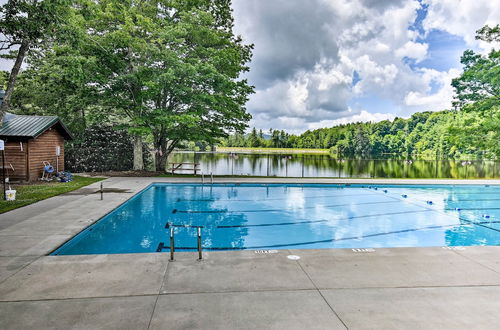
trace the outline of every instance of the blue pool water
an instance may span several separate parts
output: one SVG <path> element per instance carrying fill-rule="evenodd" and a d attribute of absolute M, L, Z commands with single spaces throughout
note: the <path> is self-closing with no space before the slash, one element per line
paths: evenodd
<path fill-rule="evenodd" d="M 201 226 L 203 250 L 315 248 L 421 247 L 432 246 L 500 245 L 500 186 L 390 185 L 368 186 L 364 185 L 276 184 L 218 184 L 210 185 L 188 184 L 154 184 L 76 236 L 52 254 L 61 255 L 116 253 L 169 252 L 169 230 L 166 225 L 184 225 L 188 227 L 175 227 L 175 241 L 176 249 L 187 251 L 197 248 L 197 229 L 188 226 Z"/>

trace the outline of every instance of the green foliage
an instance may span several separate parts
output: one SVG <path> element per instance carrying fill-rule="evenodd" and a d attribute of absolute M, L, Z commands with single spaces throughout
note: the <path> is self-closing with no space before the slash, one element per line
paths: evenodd
<path fill-rule="evenodd" d="M 70 0 L 47 0 L 41 1 L 17 0 L 15 1 L 9 1 L 0 7 L 0 50 L 10 50 L 10 52 L 4 53 L 0 57 L 10 59 L 15 59 L 14 64 L 10 72 L 6 86 L 6 92 L 0 110 L 0 120 L 3 116 L 4 112 L 10 108 L 11 100 L 19 72 L 26 56 L 31 55 L 36 56 L 37 51 L 42 47 L 58 37 L 66 34 L 66 21 L 70 12 Z"/>
<path fill-rule="evenodd" d="M 31 48 L 36 48 L 39 44 L 47 41 L 52 37 L 61 32 L 64 28 L 64 20 L 69 9 L 70 0 L 45 0 L 41 1 L 21 0 L 16 1 L 7 1 L 4 5 L 0 6 L 0 26 L 1 40 L 0 38 L 1 49 L 9 49 L 15 45 L 19 45 L 23 42 L 29 43 Z"/>
<path fill-rule="evenodd" d="M 464 71 L 461 76 L 453 80 L 452 84 L 456 92 L 456 104 L 461 110 L 449 128 L 450 137 L 457 149 L 461 149 L 468 153 L 483 154 L 499 158 L 500 154 L 498 143 L 500 136 L 500 51 L 492 49 L 487 56 L 476 54 L 470 50 L 465 51 L 461 61 L 464 65 Z M 486 26 L 477 31 L 476 39 L 488 42 L 500 42 L 500 25 L 492 27 Z"/>
<path fill-rule="evenodd" d="M 4 90 L 6 89 L 8 80 L 9 74 L 7 71 L 0 71 L 0 89 Z"/>
<path fill-rule="evenodd" d="M 271 138 L 258 146 L 264 147 L 274 147 L 285 146 L 291 148 L 321 148 L 330 149 L 331 153 L 344 157 L 382 158 L 387 157 L 409 157 L 430 159 L 441 158 L 496 158 L 500 156 L 500 150 L 498 145 L 500 130 L 500 107 L 491 108 L 491 100 L 476 104 L 463 111 L 457 112 L 451 111 L 415 113 L 408 119 L 397 118 L 392 121 L 383 121 L 375 123 L 352 123 L 333 127 L 307 131 L 298 136 L 285 134 L 281 140 Z M 253 133 L 246 136 L 240 135 L 234 135 L 223 141 L 222 146 L 241 147 L 249 146 Z M 274 131 L 273 137 L 282 137 L 280 131 Z M 489 111 L 481 111 L 482 107 Z"/>
<path fill-rule="evenodd" d="M 118 171 L 132 170 L 133 150 L 131 141 L 133 137 L 124 129 L 118 130 L 108 126 L 90 126 L 73 141 L 66 144 L 65 155 L 65 163 L 67 170 L 74 172 Z"/>
<path fill-rule="evenodd" d="M 461 58 L 461 62 L 464 66 L 464 70 L 461 76 L 452 80 L 452 85 L 455 90 L 455 97 L 454 106 L 462 109 L 465 105 L 491 98 L 500 103 L 500 51 L 493 48 L 487 56 L 474 53 L 472 50 L 466 50 Z M 499 32 L 500 28 L 498 25 L 492 28 L 486 26 L 477 31 L 476 39 L 478 39 L 489 42 L 500 42 Z"/>
<path fill-rule="evenodd" d="M 80 131 L 97 122 L 126 125 L 133 134 L 150 137 L 157 152 L 157 168 L 162 170 L 167 154 L 182 141 L 205 141 L 210 144 L 232 131 L 243 131 L 250 117 L 244 106 L 254 88 L 239 76 L 249 68 L 245 64 L 250 61 L 252 45 L 245 45 L 240 38 L 233 34 L 230 1 L 212 0 L 178 1 L 174 0 L 140 1 L 103 0 L 97 2 L 89 0 L 77 0 L 69 22 L 71 32 L 45 47 L 38 55 L 30 58 L 30 65 L 20 81 L 22 85 L 14 96 L 16 107 L 25 113 L 36 113 L 57 114 L 70 123 L 70 127 Z"/>

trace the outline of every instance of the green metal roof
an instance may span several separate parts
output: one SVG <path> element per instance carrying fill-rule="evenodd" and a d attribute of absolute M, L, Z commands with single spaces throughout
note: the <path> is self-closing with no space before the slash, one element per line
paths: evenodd
<path fill-rule="evenodd" d="M 67 139 L 72 139 L 72 136 L 57 116 L 41 116 L 19 115 L 6 114 L 3 122 L 0 127 L 0 137 L 36 138 L 48 129 L 56 125 L 61 134 Z"/>

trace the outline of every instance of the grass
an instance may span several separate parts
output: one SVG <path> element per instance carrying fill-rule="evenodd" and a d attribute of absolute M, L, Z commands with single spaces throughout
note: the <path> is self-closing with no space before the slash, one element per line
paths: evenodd
<path fill-rule="evenodd" d="M 11 210 L 31 204 L 55 196 L 78 189 L 96 182 L 103 180 L 104 178 L 75 176 L 73 181 L 64 183 L 56 182 L 39 182 L 31 184 L 25 184 L 11 185 L 12 189 L 17 191 L 15 201 L 4 201 L 2 195 L 2 200 L 0 200 L 0 213 L 4 213 Z"/>
<path fill-rule="evenodd" d="M 217 147 L 217 152 L 237 152 L 260 153 L 294 153 L 305 154 L 309 153 L 314 154 L 328 154 L 330 150 L 326 149 L 312 149 L 290 148 L 264 148 L 258 147 L 254 148 L 248 147 Z"/>

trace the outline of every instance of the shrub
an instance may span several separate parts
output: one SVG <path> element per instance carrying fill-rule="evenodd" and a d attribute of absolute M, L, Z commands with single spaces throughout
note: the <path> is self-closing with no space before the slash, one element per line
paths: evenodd
<path fill-rule="evenodd" d="M 124 129 L 119 130 L 109 126 L 90 126 L 81 134 L 72 141 L 67 142 L 65 146 L 65 166 L 67 170 L 74 172 L 120 171 L 131 170 L 133 166 L 133 153 L 132 136 Z"/>

